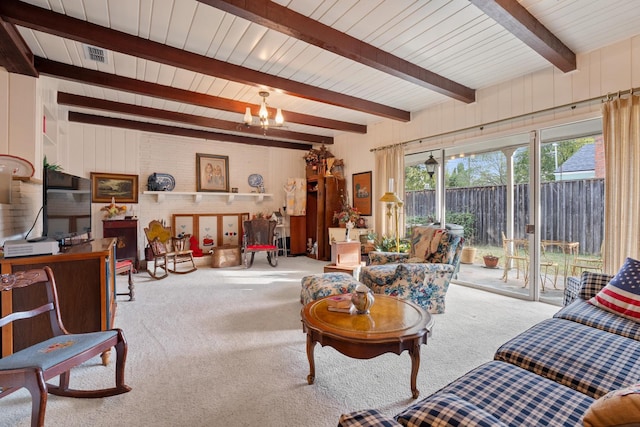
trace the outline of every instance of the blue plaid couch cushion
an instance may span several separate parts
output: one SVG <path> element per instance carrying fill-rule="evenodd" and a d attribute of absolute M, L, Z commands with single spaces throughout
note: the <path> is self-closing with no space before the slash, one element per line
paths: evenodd
<path fill-rule="evenodd" d="M 574 300 L 574 302 L 558 311 L 553 317 L 555 318 L 564 319 L 579 323 L 625 337 L 640 341 L 640 323 L 627 319 L 623 317 L 606 311 L 592 305 L 581 299 Z"/>
<path fill-rule="evenodd" d="M 635 384 L 640 378 L 640 342 L 566 320 L 553 318 L 544 320 L 501 346 L 493 358 L 516 365 L 574 389 L 597 399 L 612 390 Z"/>
<path fill-rule="evenodd" d="M 418 405 L 411 408 L 403 413 L 400 420 L 404 426 L 426 426 L 439 425 L 473 427 L 506 427 L 507 425 L 503 423 L 485 411 L 466 401 L 453 394 L 447 393 L 438 393 L 427 398 Z"/>
<path fill-rule="evenodd" d="M 481 409 L 508 426 L 582 426 L 582 417 L 594 399 L 560 384 L 511 364 L 500 361 L 492 361 L 478 367 L 452 382 L 433 395 L 421 401 L 399 414 L 396 418 L 403 425 L 421 426 L 444 425 L 421 420 L 419 408 L 423 405 L 430 405 L 429 401 L 444 393 L 451 394 Z M 408 417 L 412 417 L 412 424 L 408 424 Z"/>
<path fill-rule="evenodd" d="M 369 410 L 363 410 L 341 415 L 338 426 L 339 427 L 393 427 L 402 426 L 394 418 L 390 418 L 380 413 L 379 410 L 371 409 Z"/>

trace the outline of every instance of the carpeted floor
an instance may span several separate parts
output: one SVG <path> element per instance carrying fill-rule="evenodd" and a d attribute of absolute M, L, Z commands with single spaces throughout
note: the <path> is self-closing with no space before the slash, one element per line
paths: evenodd
<path fill-rule="evenodd" d="M 115 325 L 124 329 L 129 345 L 126 378 L 133 390 L 125 395 L 93 400 L 84 400 L 49 396 L 46 426 L 335 426 L 341 413 L 375 407 L 392 416 L 413 402 L 409 386 L 410 360 L 406 352 L 401 355 L 389 354 L 370 360 L 349 359 L 328 347 L 315 346 L 316 380 L 314 386 L 305 383 L 309 368 L 300 318 L 299 288 L 301 276 L 322 271 L 324 263 L 304 257 L 280 258 L 278 268 L 269 267 L 265 258 L 256 256 L 255 265 L 249 270 L 239 267 L 215 269 L 204 266 L 192 274 L 171 276 L 161 281 L 152 280 L 144 273 L 135 275 L 136 301 L 130 302 L 120 296 Z M 514 299 L 452 284 L 447 297 L 447 313 L 435 316 L 434 335 L 422 349 L 418 386 L 423 398 L 480 363 L 490 360 L 497 346 L 556 311 L 559 307 Z M 24 389 L 0 400 L 0 426 L 28 426 L 30 421 L 30 397 Z M 105 369 L 98 358 L 72 371 L 72 387 L 109 386 L 113 381 L 113 364 Z M 118 287 L 124 290 L 126 283 L 124 277 L 118 277 Z"/>

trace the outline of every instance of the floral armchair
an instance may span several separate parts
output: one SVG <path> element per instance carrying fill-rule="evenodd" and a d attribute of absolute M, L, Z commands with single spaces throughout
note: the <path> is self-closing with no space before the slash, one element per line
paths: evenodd
<path fill-rule="evenodd" d="M 414 227 L 411 242 L 411 249 L 409 253 L 375 252 L 369 252 L 370 265 L 361 268 L 360 281 L 366 285 L 376 293 L 389 295 L 413 301 L 431 313 L 443 313 L 445 309 L 445 297 L 451 279 L 458 268 L 464 240 L 461 236 L 453 234 L 447 230 L 432 226 Z"/>

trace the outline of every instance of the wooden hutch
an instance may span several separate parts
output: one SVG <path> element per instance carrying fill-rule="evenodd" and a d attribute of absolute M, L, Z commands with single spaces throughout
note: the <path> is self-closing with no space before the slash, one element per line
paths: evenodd
<path fill-rule="evenodd" d="M 327 176 L 323 165 L 319 164 L 316 169 L 307 166 L 307 190 L 306 213 L 306 235 L 307 239 L 311 238 L 313 242 L 317 242 L 317 254 L 311 256 L 321 260 L 329 260 L 331 255 L 331 246 L 329 240 L 329 235 L 328 228 L 333 226 L 334 222 L 333 217 L 335 212 L 341 210 L 341 196 L 346 195 L 345 190 L 345 180 L 334 175 Z"/>

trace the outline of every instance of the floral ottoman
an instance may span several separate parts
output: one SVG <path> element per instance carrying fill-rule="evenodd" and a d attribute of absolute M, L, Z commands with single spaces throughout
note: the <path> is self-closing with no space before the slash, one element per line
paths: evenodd
<path fill-rule="evenodd" d="M 356 286 L 360 284 L 352 275 L 345 273 L 336 273 L 328 273 L 316 274 L 303 277 L 301 281 L 301 287 L 300 302 L 305 305 L 310 302 L 328 296 L 350 293 L 354 291 Z"/>

